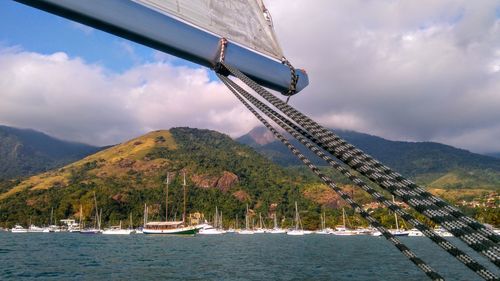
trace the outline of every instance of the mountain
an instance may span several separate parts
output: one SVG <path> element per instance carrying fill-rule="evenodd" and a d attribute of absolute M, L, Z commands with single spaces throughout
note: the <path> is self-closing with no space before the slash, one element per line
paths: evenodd
<path fill-rule="evenodd" d="M 0 182 L 0 225 L 11 227 L 15 222 L 26 225 L 29 221 L 40 225 L 48 223 L 52 207 L 56 218 L 80 218 L 80 205 L 83 210 L 82 217 L 87 225 L 92 223 L 94 208 L 94 192 L 105 224 L 117 224 L 120 220 L 127 221 L 131 213 L 136 226 L 141 224 L 144 204 L 148 205 L 150 220 L 163 220 L 165 216 L 165 192 L 167 172 L 169 176 L 169 209 L 170 219 L 179 219 L 182 213 L 182 185 L 184 172 L 187 180 L 187 213 L 210 218 L 216 206 L 223 212 L 226 226 L 234 224 L 236 216 L 241 224 L 243 220 L 247 203 L 252 217 L 256 218 L 260 212 L 269 223 L 272 215 L 276 213 L 283 218 L 282 223 L 286 226 L 293 224 L 294 202 L 298 202 L 304 228 L 318 228 L 320 212 L 326 211 L 329 226 L 341 223 L 341 207 L 345 206 L 334 192 L 320 183 L 317 178 L 295 167 L 285 168 L 274 163 L 248 146 L 240 144 L 226 135 L 214 131 L 186 128 L 173 128 L 169 130 L 155 131 L 98 152 L 63 167 L 32 176 L 22 181 L 18 180 Z M 354 195 L 356 201 L 365 204 L 372 201 L 364 192 L 354 192 L 354 188 L 333 174 L 334 178 L 346 192 Z M 393 216 L 384 210 L 378 210 L 373 214 L 389 226 Z M 350 221 L 358 226 L 364 222 L 349 210 Z M 498 214 L 488 215 L 488 222 L 499 225 Z M 470 214 L 486 218 L 484 211 L 480 208 Z M 467 198 L 478 197 L 477 189 L 466 193 Z M 481 196 L 489 195 L 492 191 L 480 191 Z M 441 192 L 442 188 L 434 191 Z"/>
<path fill-rule="evenodd" d="M 496 152 L 498 153 L 490 153 L 486 154 L 486 155 L 491 157 L 498 158 L 500 159 L 500 152 Z"/>
<path fill-rule="evenodd" d="M 340 130 L 334 130 L 337 135 L 399 172 L 422 183 L 442 188 L 447 187 L 461 188 L 468 187 L 479 187 L 500 189 L 500 159 L 473 153 L 446 145 L 433 142 L 415 142 L 393 141 L 367 134 L 352 131 Z M 301 164 L 279 141 L 268 139 L 264 128 L 254 129 L 249 133 L 237 139 L 237 141 L 252 147 L 272 161 L 283 166 L 292 166 Z M 314 162 L 319 165 L 326 165 L 323 161 L 301 146 L 297 141 L 293 140 L 292 143 L 301 149 Z"/>
<path fill-rule="evenodd" d="M 89 223 L 93 207 L 93 195 L 95 191 L 99 207 L 102 208 L 104 221 L 116 222 L 121 219 L 126 221 L 131 212 L 134 217 L 141 216 L 145 204 L 150 205 L 149 218 L 160 219 L 165 212 L 165 185 L 167 171 L 170 179 L 170 214 L 179 218 L 182 208 L 182 177 L 186 174 L 188 186 L 188 212 L 199 212 L 211 215 L 217 205 L 226 217 L 233 219 L 237 214 L 242 222 L 246 206 L 265 215 L 275 211 L 292 218 L 293 203 L 297 200 L 302 210 L 306 212 L 304 219 L 306 224 L 309 216 L 314 217 L 314 221 L 319 219 L 318 205 L 302 194 L 306 184 L 315 185 L 299 175 L 295 175 L 268 160 L 247 146 L 239 144 L 226 135 L 214 131 L 185 128 L 174 128 L 167 131 L 155 131 L 91 155 L 63 167 L 33 176 L 23 181 L 14 181 L 0 187 L 0 222 L 15 223 L 24 223 L 29 218 L 39 224 L 46 222 L 52 207 L 57 218 L 79 217 L 79 205 L 83 205 L 83 215 Z M 308 194 L 309 198 L 317 193 L 311 191 Z"/>
<path fill-rule="evenodd" d="M 60 140 L 49 136 L 43 133 L 27 129 L 21 129 L 4 126 L 0 126 L 0 180 L 31 175 L 70 163 L 93 153 L 97 152 L 100 148 L 84 144 Z"/>

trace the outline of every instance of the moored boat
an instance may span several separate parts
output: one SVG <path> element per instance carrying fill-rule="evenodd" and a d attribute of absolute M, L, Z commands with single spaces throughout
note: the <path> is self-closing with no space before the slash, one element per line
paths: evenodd
<path fill-rule="evenodd" d="M 336 226 L 334 231 L 330 232 L 334 235 L 341 236 L 348 236 L 357 235 L 356 231 L 349 229 L 346 226 L 346 215 L 345 210 L 346 209 L 342 208 L 343 220 L 343 225 L 339 226 Z"/>
<path fill-rule="evenodd" d="M 297 236 L 301 236 L 305 234 L 305 233 L 301 226 L 300 218 L 297 205 L 297 202 L 295 202 L 295 228 L 286 232 L 287 235 Z"/>
<path fill-rule="evenodd" d="M 107 235 L 129 235 L 133 233 L 135 231 L 131 228 L 127 229 L 122 229 L 122 224 L 120 220 L 120 225 L 118 226 L 111 226 L 110 228 L 102 230 L 102 234 Z"/>
<path fill-rule="evenodd" d="M 20 225 L 16 224 L 11 230 L 12 233 L 28 233 L 28 229 L 25 228 Z"/>
<path fill-rule="evenodd" d="M 287 232 L 286 230 L 279 227 L 278 228 L 277 221 L 277 217 L 275 212 L 274 217 L 274 227 L 268 231 L 268 233 L 273 234 L 285 234 Z"/>
<path fill-rule="evenodd" d="M 252 235 L 256 233 L 251 229 L 250 230 L 249 223 L 249 217 L 248 213 L 249 213 L 248 207 L 248 203 L 246 207 L 245 222 L 245 229 L 241 229 L 235 233 L 246 235 Z"/>
<path fill-rule="evenodd" d="M 195 226 L 190 226 L 186 225 L 186 176 L 184 171 L 183 176 L 183 212 L 182 221 L 168 221 L 168 213 L 166 213 L 166 221 L 151 222 L 147 222 L 147 208 L 145 205 L 145 223 L 142 232 L 144 234 L 153 234 L 176 235 L 194 235 L 200 230 Z M 167 172 L 167 197 L 166 201 L 167 207 L 166 209 L 168 210 L 168 193 L 169 175 Z"/>
<path fill-rule="evenodd" d="M 160 234 L 181 235 L 193 235 L 197 233 L 197 228 L 194 226 L 184 226 L 184 221 L 169 221 L 165 222 L 148 222 L 143 229 L 143 234 Z"/>
<path fill-rule="evenodd" d="M 408 231 L 408 236 L 415 237 L 420 237 L 424 236 L 422 232 L 419 230 L 415 228 L 413 228 Z"/>

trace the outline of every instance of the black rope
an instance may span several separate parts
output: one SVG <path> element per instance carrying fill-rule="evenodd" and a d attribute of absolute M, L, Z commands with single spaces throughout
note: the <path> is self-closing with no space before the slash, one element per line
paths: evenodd
<path fill-rule="evenodd" d="M 402 179 L 396 179 L 389 176 L 376 167 L 371 166 L 363 161 L 368 157 L 364 153 L 344 141 L 309 118 L 283 102 L 267 91 L 236 69 L 226 65 L 224 65 L 230 72 L 252 88 L 260 95 L 282 111 L 293 120 L 305 128 L 317 134 L 312 136 L 308 134 L 304 135 L 324 149 L 341 160 L 352 168 L 371 179 L 382 187 L 400 198 L 406 203 L 435 222 L 440 224 L 454 235 L 458 237 L 473 249 L 483 254 L 498 266 L 500 266 L 498 245 L 484 236 L 488 231 L 493 234 L 486 236 L 494 238 L 498 236 L 483 227 L 481 230 L 473 229 L 471 225 L 467 225 L 464 220 L 450 214 L 449 210 L 454 208 L 448 205 L 449 208 L 440 207 L 434 203 L 442 200 L 428 193 L 419 187 L 411 189 L 408 186 L 401 183 Z"/>
<path fill-rule="evenodd" d="M 473 271 L 486 280 L 499 280 L 499 278 L 471 257 L 437 234 L 435 232 L 398 206 L 371 187 L 359 178 L 351 174 L 348 170 L 324 153 L 315 145 L 301 135 L 289 125 L 282 121 L 284 119 L 291 123 L 290 121 L 257 99 L 238 85 L 232 80 L 225 78 L 222 82 L 228 84 L 257 108 L 282 128 L 284 129 L 305 146 L 349 179 L 379 202 L 411 224 L 431 240 L 457 259 Z"/>
<path fill-rule="evenodd" d="M 415 255 L 407 246 L 402 243 L 395 237 L 373 217 L 369 213 L 364 210 L 348 195 L 337 186 L 330 178 L 326 176 L 314 165 L 298 150 L 285 138 L 278 132 L 256 111 L 242 98 L 234 88 L 232 88 L 228 82 L 228 78 L 224 76 L 217 74 L 218 76 L 231 91 L 274 135 L 278 139 L 291 150 L 290 151 L 297 157 L 312 171 L 326 184 L 342 197 L 341 198 L 351 205 L 351 207 L 370 223 L 374 227 L 381 232 L 383 236 L 391 242 L 406 256 L 432 280 L 445 280 L 440 275 L 422 260 Z"/>

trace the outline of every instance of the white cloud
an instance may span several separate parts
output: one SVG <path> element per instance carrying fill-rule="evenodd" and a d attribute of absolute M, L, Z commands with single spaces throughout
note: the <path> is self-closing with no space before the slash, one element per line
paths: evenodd
<path fill-rule="evenodd" d="M 402 1 L 328 0 L 306 1 L 270 0 L 266 3 L 273 15 L 276 29 L 285 53 L 295 66 L 307 69 L 310 77 L 310 86 L 291 100 L 291 104 L 327 126 L 362 131 L 394 139 L 417 140 L 435 140 L 480 152 L 500 151 L 500 70 L 500 20 L 494 12 L 500 8 L 498 0 L 469 1 L 465 0 L 426 0 Z M 0 122 L 15 126 L 35 128 L 64 138 L 99 144 L 107 144 L 123 140 L 150 130 L 180 126 L 211 128 L 237 136 L 248 131 L 258 123 L 220 83 L 210 81 L 207 70 L 182 67 L 169 55 L 154 53 L 156 62 L 146 63 L 139 59 L 130 70 L 118 74 L 61 53 L 45 55 L 4 47 L 0 52 Z M 135 55 L 134 49 L 125 43 L 121 47 L 123 51 Z"/>
<path fill-rule="evenodd" d="M 310 86 L 292 100 L 292 104 L 307 113 L 323 121 L 324 125 L 359 130 L 394 139 L 421 140 L 436 140 L 481 152 L 488 151 L 500 151 L 497 133 L 492 128 L 500 126 L 500 74 L 497 70 L 499 61 L 498 50 L 500 43 L 500 21 L 494 11 L 500 7 L 500 2 L 493 0 L 476 1 L 456 0 L 434 1 L 364 1 L 360 0 L 318 1 L 311 3 L 304 1 L 275 0 L 268 3 L 285 53 L 297 67 L 304 67 L 310 75 Z M 482 135 L 474 140 L 474 132 L 481 131 Z"/>
<path fill-rule="evenodd" d="M 188 126 L 215 129 L 235 136 L 243 134 L 257 124 L 235 98 L 230 95 L 222 84 L 208 80 L 208 70 L 173 66 L 167 63 L 152 63 L 139 65 L 121 74 L 111 74 L 100 66 L 87 64 L 81 58 L 70 58 L 64 53 L 44 55 L 16 50 L 6 50 L 0 53 L 0 100 L 0 123 L 21 127 L 34 128 L 65 139 L 76 140 L 94 144 L 109 144 L 125 140 L 151 130 L 168 128 L 176 126 Z"/>

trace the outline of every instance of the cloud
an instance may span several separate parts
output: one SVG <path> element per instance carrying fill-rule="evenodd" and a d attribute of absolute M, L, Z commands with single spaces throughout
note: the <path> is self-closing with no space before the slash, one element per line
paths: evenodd
<path fill-rule="evenodd" d="M 34 128 L 64 139 L 74 140 L 101 145 L 116 143 L 152 130 L 169 128 L 176 126 L 187 126 L 216 129 L 236 136 L 245 133 L 257 124 L 246 110 L 230 95 L 222 84 L 208 80 L 208 70 L 183 67 L 175 67 L 168 63 L 156 62 L 138 65 L 123 73 L 117 74 L 96 65 L 89 64 L 79 58 L 71 58 L 63 52 L 46 55 L 22 51 L 15 49 L 6 49 L 0 52 L 0 101 L 0 123 L 20 127 Z"/>
<path fill-rule="evenodd" d="M 272 0 L 266 1 L 273 16 L 276 30 L 285 53 L 295 66 L 307 69 L 311 85 L 291 100 L 291 104 L 327 126 L 362 131 L 393 139 L 423 141 L 434 140 L 481 152 L 500 151 L 500 22 L 498 13 L 500 5 L 497 0 L 472 1 L 462 0 L 376 1 L 354 0 L 318 0 L 311 4 L 307 1 Z M 138 57 L 131 69 L 118 73 L 62 53 L 45 55 L 27 52 L 19 48 L 0 47 L 0 122 L 15 126 L 35 128 L 63 138 L 98 144 L 111 144 L 152 130 L 180 126 L 188 126 L 215 129 L 237 137 L 259 124 L 221 84 L 210 79 L 209 70 L 195 67 L 158 52 L 154 53 L 153 62 L 147 62 L 126 42 L 120 45 L 122 52 Z"/>
<path fill-rule="evenodd" d="M 473 1 L 431 1 L 364 1 L 360 0 L 316 1 L 312 4 L 306 1 L 275 0 L 268 3 L 285 53 L 297 67 L 304 67 L 310 75 L 310 86 L 292 100 L 292 104 L 307 113 L 321 120 L 328 126 L 355 129 L 395 139 L 420 140 L 437 140 L 481 152 L 500 151 L 499 135 L 500 117 L 500 21 L 495 12 L 500 6 L 497 0 Z"/>

